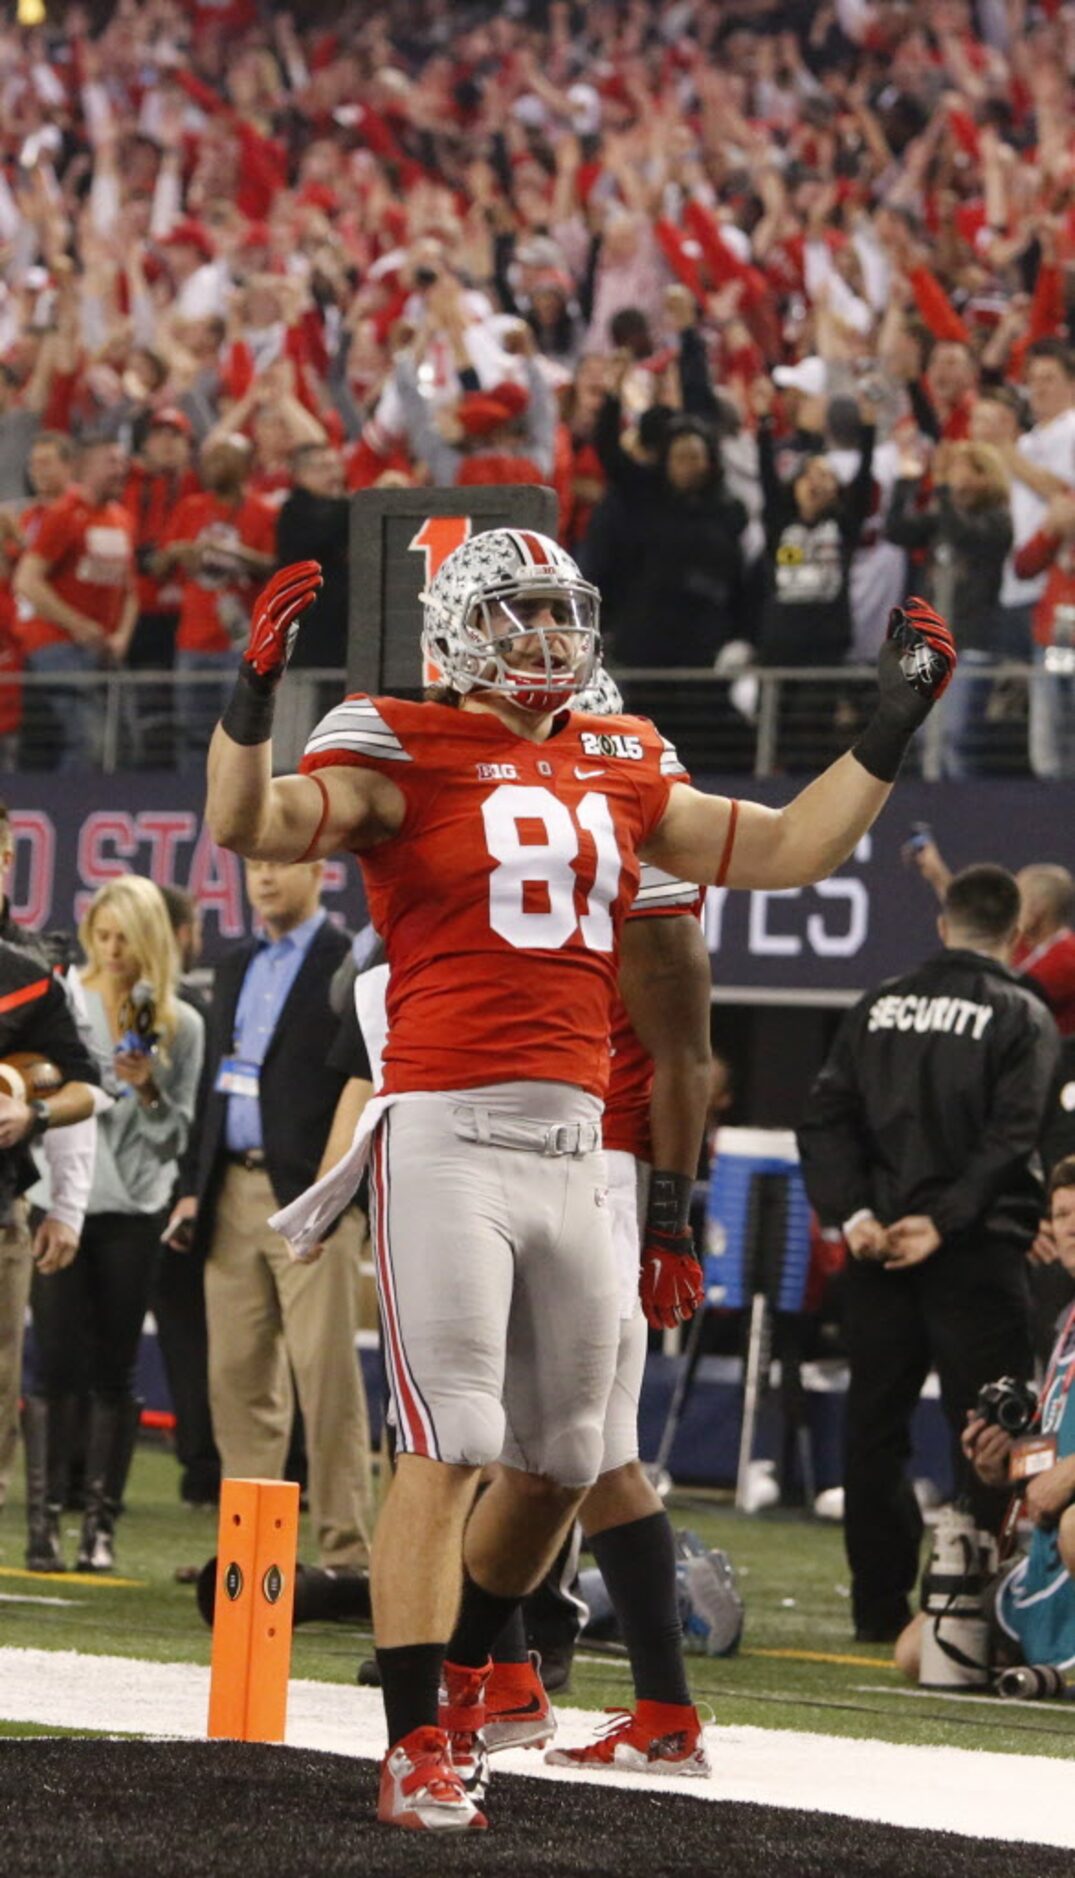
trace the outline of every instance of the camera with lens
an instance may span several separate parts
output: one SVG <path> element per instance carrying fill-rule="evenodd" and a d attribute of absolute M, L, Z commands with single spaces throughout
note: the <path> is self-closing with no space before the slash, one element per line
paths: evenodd
<path fill-rule="evenodd" d="M 1025 1433 L 1033 1421 L 1037 1407 L 1037 1394 L 1031 1386 L 1011 1377 L 1005 1377 L 983 1386 L 977 1397 L 976 1412 L 988 1424 L 997 1426 L 1009 1434 L 1015 1436 Z"/>

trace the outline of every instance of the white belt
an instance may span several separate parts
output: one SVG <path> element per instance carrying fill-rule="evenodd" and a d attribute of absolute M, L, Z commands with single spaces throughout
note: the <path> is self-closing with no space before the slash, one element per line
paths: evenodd
<path fill-rule="evenodd" d="M 455 1133 L 462 1139 L 483 1144 L 538 1153 L 545 1156 L 581 1158 L 599 1149 L 602 1141 L 600 1122 L 582 1121 L 559 1123 L 508 1119 L 472 1104 L 452 1109 L 452 1122 Z"/>

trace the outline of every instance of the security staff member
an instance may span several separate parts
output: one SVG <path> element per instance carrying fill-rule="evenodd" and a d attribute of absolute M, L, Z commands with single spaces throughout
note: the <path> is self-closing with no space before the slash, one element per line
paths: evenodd
<path fill-rule="evenodd" d="M 957 1437 L 981 1385 L 1005 1373 L 1030 1374 L 1026 1257 L 1043 1205 L 1035 1152 L 1060 1046 L 1054 1022 L 1037 993 L 1008 968 L 1019 917 L 1018 885 L 1006 869 L 984 864 L 955 875 L 945 893 L 939 930 L 945 951 L 914 972 L 870 992 L 848 1015 L 813 1090 L 798 1138 L 807 1190 L 823 1226 L 841 1226 L 851 1254 L 846 1287 L 846 1333 L 850 1359 L 845 1521 L 856 1636 L 865 1641 L 893 1640 L 909 1617 L 907 1599 L 916 1579 L 922 1519 L 904 1466 L 910 1454 L 909 1421 L 928 1371 L 937 1367 L 946 1415 Z M 1004 1500 L 968 1477 L 967 1487 L 981 1525 L 998 1525 Z"/>

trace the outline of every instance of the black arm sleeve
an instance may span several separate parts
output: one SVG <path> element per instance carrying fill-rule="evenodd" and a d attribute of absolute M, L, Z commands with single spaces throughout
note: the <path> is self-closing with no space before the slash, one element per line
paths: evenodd
<path fill-rule="evenodd" d="M 823 1226 L 837 1227 L 859 1210 L 873 1207 L 870 1145 L 856 1063 L 862 1005 L 849 1013 L 841 1026 L 829 1056 L 813 1086 L 797 1135 L 806 1192 Z"/>
<path fill-rule="evenodd" d="M 871 509 L 873 497 L 873 456 L 876 432 L 873 426 L 863 425 L 860 442 L 861 448 L 860 462 L 854 478 L 846 493 L 842 504 L 841 531 L 844 540 L 852 546 L 856 545 Z"/>
<path fill-rule="evenodd" d="M 912 511 L 910 505 L 919 486 L 918 479 L 902 478 L 896 482 L 884 525 L 885 538 L 896 544 L 909 549 L 926 548 L 931 543 L 937 528 L 937 514 L 934 508 L 919 512 Z"/>
<path fill-rule="evenodd" d="M 697 327 L 688 327 L 680 334 L 679 371 L 683 411 L 687 414 L 712 419 L 719 414 L 719 406 L 713 386 L 704 344 Z"/>
<path fill-rule="evenodd" d="M 757 435 L 759 475 L 763 499 L 763 519 L 768 547 L 772 553 L 779 543 L 794 508 L 794 498 L 779 476 L 776 467 L 776 454 L 772 426 L 768 421 L 761 421 L 758 427 Z"/>
<path fill-rule="evenodd" d="M 643 489 L 654 480 L 652 470 L 637 462 L 624 450 L 620 441 L 622 406 L 619 397 L 611 393 L 606 395 L 597 415 L 593 436 L 594 447 L 610 483 L 624 489 Z"/>
<path fill-rule="evenodd" d="M 600 234 L 594 234 L 590 240 L 583 275 L 578 288 L 578 303 L 584 319 L 588 324 L 593 314 L 597 275 L 602 243 Z"/>
<path fill-rule="evenodd" d="M 918 428 L 922 433 L 935 441 L 940 441 L 942 434 L 942 428 L 934 407 L 921 382 L 916 379 L 908 384 L 907 389 L 913 415 Z"/>
<path fill-rule="evenodd" d="M 493 256 L 493 282 L 504 313 L 519 316 L 520 310 L 511 287 L 509 272 L 514 257 L 516 238 L 513 231 L 500 231 L 494 235 L 492 244 Z"/>
<path fill-rule="evenodd" d="M 17 1041 L 20 1047 L 40 1053 L 51 1060 L 62 1071 L 65 1082 L 76 1081 L 98 1086 L 101 1080 L 98 1065 L 82 1040 L 61 982 L 53 976 L 43 996 L 26 1006 L 25 1026 Z"/>

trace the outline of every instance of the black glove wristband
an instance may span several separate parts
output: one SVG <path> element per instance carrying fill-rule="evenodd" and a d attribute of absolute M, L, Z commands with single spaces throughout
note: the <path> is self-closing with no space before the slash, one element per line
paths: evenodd
<path fill-rule="evenodd" d="M 918 726 L 907 722 L 905 717 L 893 709 L 889 701 L 883 698 L 877 709 L 850 752 L 866 770 L 877 779 L 890 784 L 896 780 L 904 755 Z"/>
<path fill-rule="evenodd" d="M 897 645 L 890 638 L 882 645 L 878 662 L 879 699 L 875 713 L 852 748 L 852 753 L 868 772 L 884 783 L 895 782 L 905 752 L 915 732 L 929 715 L 934 699 L 908 680 Z"/>
<path fill-rule="evenodd" d="M 244 660 L 239 667 L 233 692 L 221 719 L 221 727 L 232 740 L 242 746 L 255 746 L 271 741 L 277 678 L 261 676 Z"/>
<path fill-rule="evenodd" d="M 673 1236 L 688 1231 L 690 1202 L 692 1196 L 693 1182 L 690 1176 L 663 1171 L 654 1171 L 651 1178 L 647 1214 L 647 1227 Z"/>

